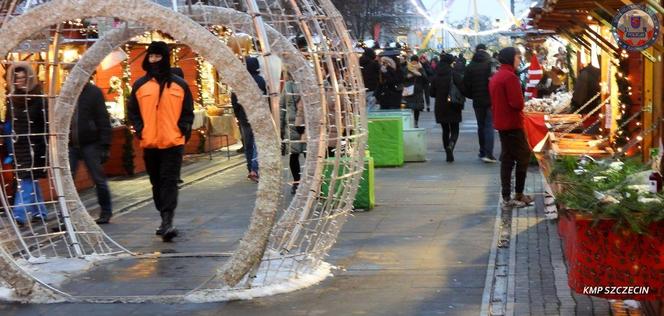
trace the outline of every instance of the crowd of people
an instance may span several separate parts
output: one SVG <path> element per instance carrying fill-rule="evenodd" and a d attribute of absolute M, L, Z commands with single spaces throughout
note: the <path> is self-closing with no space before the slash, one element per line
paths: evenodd
<path fill-rule="evenodd" d="M 419 127 L 420 113 L 425 110 L 430 111 L 431 98 L 434 98 L 434 111 L 436 122 L 442 126 L 442 141 L 446 156 L 446 162 L 455 162 L 454 151 L 458 141 L 462 113 L 467 99 L 472 100 L 472 105 L 477 123 L 477 135 L 479 147 L 478 158 L 486 163 L 494 163 L 498 162 L 494 155 L 494 137 L 497 129 L 501 145 L 501 176 L 503 207 L 522 207 L 532 203 L 532 198 L 523 193 L 527 168 L 530 157 L 530 149 L 526 140 L 522 122 L 524 102 L 522 83 L 518 75 L 522 60 L 520 51 L 512 47 L 490 54 L 485 44 L 478 44 L 471 60 L 468 64 L 462 53 L 456 56 L 443 51 L 428 62 L 426 55 L 412 55 L 407 58 L 386 51 L 379 57 L 372 48 L 365 48 L 360 60 L 364 82 L 367 90 L 367 111 L 409 108 L 414 113 L 415 128 Z M 515 196 L 511 194 L 511 174 L 516 168 Z"/>

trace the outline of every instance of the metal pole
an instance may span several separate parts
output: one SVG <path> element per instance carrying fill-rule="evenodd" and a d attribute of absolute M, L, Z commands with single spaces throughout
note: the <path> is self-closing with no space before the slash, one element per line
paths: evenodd
<path fill-rule="evenodd" d="M 49 157 L 54 175 L 54 183 L 63 219 L 70 242 L 77 256 L 82 257 L 83 253 L 72 224 L 67 204 L 63 190 L 62 177 L 62 168 L 59 164 L 59 159 L 54 159 L 58 154 L 58 146 L 56 145 L 58 141 L 58 132 L 53 124 L 49 124 L 49 144 L 50 153 Z M 55 90 L 58 72 L 59 60 L 58 53 L 60 45 L 62 24 L 58 24 L 56 28 L 56 32 L 54 36 L 53 55 L 53 63 L 51 67 L 51 72 L 49 84 L 48 99 L 48 116 L 49 122 L 53 122 L 55 115 L 54 111 L 56 100 Z"/>

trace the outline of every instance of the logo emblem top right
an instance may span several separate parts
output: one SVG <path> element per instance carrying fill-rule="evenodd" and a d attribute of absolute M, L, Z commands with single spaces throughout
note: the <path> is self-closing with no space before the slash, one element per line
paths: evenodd
<path fill-rule="evenodd" d="M 655 12 L 650 8 L 642 4 L 632 4 L 621 8 L 613 20 L 613 34 L 619 46 L 626 50 L 633 51 L 638 51 L 646 49 L 653 45 L 659 36 L 660 26 L 658 18 Z"/>

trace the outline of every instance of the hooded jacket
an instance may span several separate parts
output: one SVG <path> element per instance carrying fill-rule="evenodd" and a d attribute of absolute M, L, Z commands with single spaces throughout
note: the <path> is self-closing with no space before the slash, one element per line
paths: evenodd
<path fill-rule="evenodd" d="M 260 68 L 260 64 L 257 58 L 251 57 L 246 59 L 246 68 L 264 95 L 267 94 L 267 90 L 266 83 L 264 79 L 260 74 L 259 70 Z M 237 97 L 234 92 L 231 95 L 231 102 L 234 113 L 240 125 L 250 126 L 245 110 L 238 101 Z"/>
<path fill-rule="evenodd" d="M 7 108 L 6 119 L 11 125 L 13 137 L 13 150 L 16 169 L 33 169 L 17 171 L 17 177 L 21 179 L 28 178 L 42 178 L 46 176 L 46 148 L 48 137 L 44 135 L 48 130 L 48 116 L 46 99 L 42 97 L 24 96 L 28 95 L 43 95 L 42 88 L 31 65 L 23 62 L 12 63 L 7 72 L 7 78 L 10 94 L 8 98 L 9 104 Z M 14 86 L 14 75 L 17 69 L 25 70 L 27 78 L 26 89 L 20 89 Z M 34 134 L 29 137 L 25 134 Z"/>
<path fill-rule="evenodd" d="M 186 82 L 181 78 L 171 73 L 170 61 L 170 55 L 167 45 L 162 42 L 152 42 L 149 47 L 142 65 L 147 74 L 140 78 L 134 83 L 127 107 L 128 111 L 128 117 L 135 129 L 142 148 L 165 149 L 184 145 L 191 135 L 191 127 L 194 119 L 192 94 Z M 158 54 L 162 55 L 162 60 L 154 65 L 149 64 L 149 54 Z"/>
<path fill-rule="evenodd" d="M 473 100 L 473 107 L 489 107 L 491 103 L 488 86 L 491 75 L 491 57 L 487 52 L 480 50 L 475 53 L 470 63 L 466 68 L 464 73 L 463 84 L 465 88 L 464 91 L 468 94 L 467 97 Z"/>
<path fill-rule="evenodd" d="M 376 55 L 373 49 L 367 48 L 364 53 L 360 59 L 360 65 L 362 68 L 362 72 L 363 80 L 365 87 L 368 91 L 375 91 L 377 88 L 379 83 L 380 69 L 380 65 L 376 59 Z"/>
<path fill-rule="evenodd" d="M 497 73 L 491 79 L 489 84 L 494 127 L 496 130 L 503 131 L 519 129 L 523 129 L 523 118 L 524 100 L 519 79 L 515 73 L 515 68 L 510 64 L 502 64 Z"/>
<path fill-rule="evenodd" d="M 106 108 L 104 97 L 102 91 L 98 87 L 93 84 L 88 82 L 84 87 L 79 97 L 71 126 L 70 146 L 86 145 L 96 143 L 102 146 L 108 147 L 111 143 L 112 131 L 110 116 Z"/>
<path fill-rule="evenodd" d="M 381 57 L 381 62 L 385 67 L 385 71 L 381 71 L 380 84 L 379 92 L 377 96 L 377 100 L 381 107 L 385 109 L 399 108 L 402 100 L 402 92 L 403 76 L 396 63 L 392 58 L 385 56 Z"/>

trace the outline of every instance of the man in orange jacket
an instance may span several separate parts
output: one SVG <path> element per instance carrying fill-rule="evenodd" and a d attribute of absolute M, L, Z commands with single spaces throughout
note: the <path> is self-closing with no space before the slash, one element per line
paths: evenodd
<path fill-rule="evenodd" d="M 146 71 L 146 75 L 140 78 L 134 83 L 128 106 L 128 117 L 135 130 L 141 146 L 144 150 L 144 160 L 152 187 L 154 204 L 161 215 L 162 221 L 155 234 L 161 235 L 164 242 L 169 242 L 179 234 L 173 223 L 174 212 L 177 206 L 178 188 L 178 182 L 183 156 L 184 145 L 191 135 L 191 127 L 194 119 L 193 108 L 193 99 L 190 89 L 183 79 L 171 73 L 169 48 L 166 43 L 159 41 L 150 43 L 141 67 Z"/>

